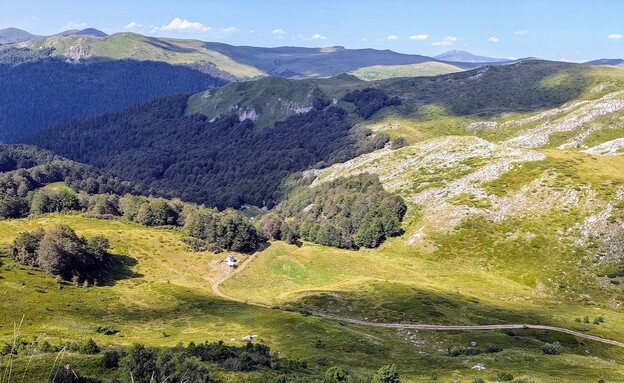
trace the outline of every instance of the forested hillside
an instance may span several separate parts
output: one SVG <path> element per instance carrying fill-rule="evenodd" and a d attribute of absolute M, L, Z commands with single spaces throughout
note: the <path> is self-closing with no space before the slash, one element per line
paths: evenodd
<path fill-rule="evenodd" d="M 241 120 L 237 115 L 226 115 L 210 123 L 203 115 L 185 115 L 187 96 L 175 96 L 156 99 L 120 112 L 85 119 L 66 121 L 44 130 L 32 137 L 28 141 L 78 161 L 108 170 L 127 179 L 142 182 L 169 195 L 219 208 L 239 207 L 243 204 L 273 205 L 280 195 L 280 185 L 284 179 L 295 172 L 343 161 L 384 146 L 388 138 L 384 135 L 371 136 L 369 131 L 351 129 L 353 125 L 346 120 L 347 114 L 342 108 L 328 106 L 329 102 L 318 102 L 316 108 L 306 113 L 293 115 L 269 128 L 257 132 L 251 119 Z"/>
<path fill-rule="evenodd" d="M 65 118 L 86 116 L 113 111 L 160 96 L 196 92 L 211 87 L 224 85 L 225 81 L 188 67 L 171 65 L 159 62 L 122 60 L 93 62 L 88 64 L 77 64 L 63 61 L 59 59 L 41 59 L 41 54 L 35 54 L 30 51 L 15 49 L 6 49 L 0 55 L 0 142 L 10 142 Z"/>

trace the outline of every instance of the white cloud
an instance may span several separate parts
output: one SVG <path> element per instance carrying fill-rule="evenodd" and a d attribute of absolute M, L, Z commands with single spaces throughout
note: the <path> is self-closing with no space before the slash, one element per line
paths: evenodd
<path fill-rule="evenodd" d="M 272 30 L 272 34 L 276 37 L 274 38 L 283 39 L 284 39 L 286 34 L 287 34 L 286 31 L 280 28 L 279 28 Z"/>
<path fill-rule="evenodd" d="M 199 22 L 192 22 L 185 19 L 175 18 L 168 24 L 160 27 L 156 27 L 151 30 L 151 33 L 154 33 L 162 31 L 179 32 L 204 33 L 212 31 L 212 28 L 203 24 Z"/>
<path fill-rule="evenodd" d="M 397 40 L 400 38 L 396 35 L 389 35 L 387 38 L 387 40 Z"/>
<path fill-rule="evenodd" d="M 124 28 L 125 29 L 130 29 L 139 28 L 143 26 L 143 25 L 133 21 L 133 22 L 128 23 Z"/>
<path fill-rule="evenodd" d="M 220 31 L 224 33 L 235 33 L 239 31 L 239 29 L 233 26 L 230 27 L 222 28 Z"/>
<path fill-rule="evenodd" d="M 528 30 L 525 29 L 523 30 L 514 31 L 513 33 L 515 35 L 524 35 L 528 33 Z"/>
<path fill-rule="evenodd" d="M 71 21 L 64 26 L 62 27 L 57 31 L 64 31 L 71 30 L 82 29 L 86 28 L 88 24 L 85 22 L 80 23 L 76 23 L 72 21 Z"/>
<path fill-rule="evenodd" d="M 312 36 L 312 39 L 317 40 L 327 40 L 327 37 L 320 34 L 316 34 Z"/>
<path fill-rule="evenodd" d="M 492 43 L 496 43 L 499 42 L 499 39 L 496 37 L 493 36 L 489 38 L 488 41 Z"/>
<path fill-rule="evenodd" d="M 620 40 L 624 38 L 624 35 L 620 34 L 611 34 L 606 38 L 613 40 Z"/>
<path fill-rule="evenodd" d="M 432 43 L 433 46 L 449 46 L 453 44 L 453 43 L 457 41 L 457 38 L 453 36 L 448 36 L 443 39 L 439 41 Z"/>
<path fill-rule="evenodd" d="M 412 40 L 425 40 L 430 36 L 427 34 L 420 34 L 416 35 L 413 35 L 409 36 L 409 39 Z"/>

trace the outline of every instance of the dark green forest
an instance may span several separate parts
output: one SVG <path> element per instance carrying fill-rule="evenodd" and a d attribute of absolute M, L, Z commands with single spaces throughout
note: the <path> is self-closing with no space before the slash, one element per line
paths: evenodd
<path fill-rule="evenodd" d="M 318 108 L 304 114 L 293 115 L 269 128 L 258 131 L 251 120 L 240 121 L 237 115 L 225 116 L 211 123 L 202 115 L 185 115 L 187 96 L 173 96 L 155 99 L 119 112 L 105 114 L 90 118 L 65 121 L 45 129 L 32 136 L 28 141 L 77 161 L 93 165 L 129 180 L 143 183 L 167 196 L 220 208 L 232 207 L 237 208 L 244 204 L 272 207 L 282 196 L 280 186 L 285 178 L 296 172 L 344 161 L 381 147 L 389 140 L 385 135 L 371 135 L 368 131 L 353 129 L 343 109 L 317 102 Z"/>
<path fill-rule="evenodd" d="M 66 62 L 59 59 L 43 58 L 38 54 L 17 49 L 0 50 L 0 142 L 13 142 L 30 133 L 66 118 L 88 116 L 118 110 L 156 97 L 184 93 L 189 94 L 225 84 L 224 80 L 185 66 L 175 66 L 160 62 L 123 60 L 111 61 L 97 61 L 79 64 Z"/>
<path fill-rule="evenodd" d="M 260 217 L 257 223 L 260 233 L 268 239 L 280 239 L 290 242 L 296 242 L 298 238 L 316 243 L 340 248 L 355 249 L 362 247 L 371 248 L 379 246 L 386 238 L 402 234 L 401 224 L 407 208 L 402 198 L 384 190 L 377 176 L 366 174 L 345 178 L 341 178 L 313 187 L 305 185 L 293 189 L 287 198 L 277 206 L 275 210 Z"/>

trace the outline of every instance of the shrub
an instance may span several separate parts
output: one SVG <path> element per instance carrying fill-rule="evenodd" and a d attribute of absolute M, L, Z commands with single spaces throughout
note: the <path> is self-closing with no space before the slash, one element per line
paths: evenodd
<path fill-rule="evenodd" d="M 561 345 L 558 341 L 553 343 L 546 343 L 542 346 L 542 350 L 544 354 L 551 355 L 559 355 L 561 352 Z"/>
<path fill-rule="evenodd" d="M 327 369 L 324 374 L 324 379 L 325 383 L 337 383 L 348 382 L 348 374 L 342 367 L 334 366 Z"/>
<path fill-rule="evenodd" d="M 100 351 L 99 347 L 95 341 L 91 338 L 90 338 L 80 346 L 80 353 L 83 354 L 91 355 L 98 354 Z"/>
<path fill-rule="evenodd" d="M 499 345 L 490 344 L 485 347 L 485 352 L 490 353 L 497 353 L 502 351 L 503 350 L 502 347 L 498 346 Z"/>
<path fill-rule="evenodd" d="M 396 370 L 396 365 L 387 365 L 380 368 L 373 376 L 371 383 L 400 383 L 400 377 Z"/>
<path fill-rule="evenodd" d="M 500 371 L 491 376 L 490 379 L 491 380 L 495 382 L 508 382 L 513 380 L 513 376 L 512 374 L 508 372 Z"/>
<path fill-rule="evenodd" d="M 115 368 L 119 367 L 120 359 L 121 361 L 121 355 L 116 351 L 110 350 L 105 352 L 104 352 L 102 360 L 102 366 L 105 368 Z"/>
<path fill-rule="evenodd" d="M 405 137 L 401 136 L 393 140 L 391 144 L 391 148 L 392 150 L 396 150 L 409 145 Z"/>

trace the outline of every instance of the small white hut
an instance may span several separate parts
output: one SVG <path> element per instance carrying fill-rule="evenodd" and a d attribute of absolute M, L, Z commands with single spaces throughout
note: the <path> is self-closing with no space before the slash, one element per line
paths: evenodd
<path fill-rule="evenodd" d="M 228 266 L 233 268 L 237 267 L 237 260 L 234 256 L 230 255 L 229 255 L 225 258 L 225 262 L 226 262 Z"/>

